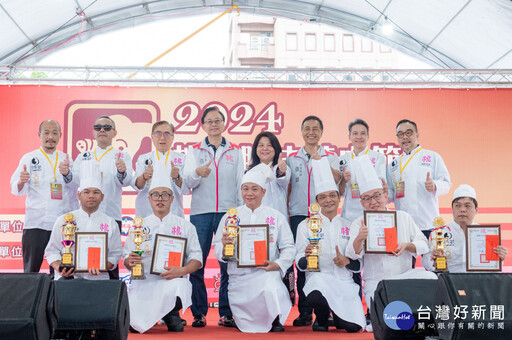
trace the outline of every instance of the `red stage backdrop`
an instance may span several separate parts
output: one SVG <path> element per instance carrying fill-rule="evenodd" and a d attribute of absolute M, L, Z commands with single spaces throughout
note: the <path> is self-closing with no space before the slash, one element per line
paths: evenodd
<path fill-rule="evenodd" d="M 51 118 L 61 122 L 64 134 L 59 147 L 73 156 L 94 146 L 92 135 L 92 123 L 99 115 L 110 115 L 116 122 L 118 134 L 114 142 L 115 146 L 129 151 L 135 161 L 139 155 L 151 150 L 150 130 L 152 124 L 159 120 L 170 120 L 176 127 L 174 150 L 185 152 L 187 146 L 204 138 L 205 134 L 200 125 L 201 112 L 208 106 L 217 105 L 227 116 L 225 136 L 240 146 L 247 157 L 255 135 L 264 129 L 277 134 L 287 154 L 297 150 L 303 143 L 300 132 L 302 118 L 312 114 L 321 117 L 325 127 L 322 142 L 325 147 L 340 155 L 350 149 L 347 126 L 352 119 L 360 117 L 369 123 L 371 148 L 386 154 L 388 162 L 400 153 L 395 136 L 395 125 L 402 117 L 418 122 L 420 145 L 441 154 L 450 172 L 453 184 L 449 194 L 441 198 L 441 214 L 449 221 L 451 196 L 458 185 L 468 183 L 476 188 L 480 207 L 476 221 L 480 223 L 501 223 L 503 244 L 512 249 L 512 208 L 511 204 L 512 182 L 508 169 L 512 168 L 510 132 L 512 125 L 512 90 L 508 89 L 255 89 L 229 88 L 158 88 L 23 86 L 0 86 L 0 94 L 2 159 L 0 191 L 0 271 L 20 271 L 22 267 L 20 243 L 24 217 L 24 197 L 16 197 L 10 193 L 9 179 L 23 154 L 39 147 L 37 132 L 40 121 Z M 124 231 L 128 228 L 134 213 L 134 191 L 127 190 L 123 200 L 123 211 L 126 223 Z M 208 261 L 206 273 L 210 292 L 216 290 L 218 285 L 216 265 L 213 258 Z M 512 261 L 507 259 L 504 270 L 511 271 Z M 191 200 L 185 199 L 187 211 Z"/>

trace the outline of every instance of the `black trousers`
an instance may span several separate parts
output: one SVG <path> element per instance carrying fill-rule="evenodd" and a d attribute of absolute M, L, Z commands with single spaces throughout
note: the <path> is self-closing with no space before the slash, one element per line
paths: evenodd
<path fill-rule="evenodd" d="M 22 237 L 22 251 L 24 271 L 26 273 L 39 273 L 44 257 L 44 252 L 51 235 L 51 231 L 40 229 L 24 229 Z M 54 270 L 50 265 L 50 275 L 53 280 L 54 275 Z"/>
<path fill-rule="evenodd" d="M 338 317 L 333 311 L 331 311 L 327 301 L 323 295 L 317 290 L 313 290 L 307 297 L 307 302 L 314 310 L 315 315 L 319 325 L 324 327 L 328 327 L 328 319 L 331 312 L 332 312 L 334 324 L 337 329 L 345 329 L 347 332 L 352 333 L 357 332 L 361 330 L 361 326 L 357 324 L 346 321 Z"/>
<path fill-rule="evenodd" d="M 119 275 L 119 267 L 117 266 L 116 268 L 110 271 L 108 271 L 109 276 L 110 280 L 119 280 L 120 276 Z M 119 231 L 121 232 L 122 225 L 122 221 L 116 220 L 117 225 L 118 223 Z"/>

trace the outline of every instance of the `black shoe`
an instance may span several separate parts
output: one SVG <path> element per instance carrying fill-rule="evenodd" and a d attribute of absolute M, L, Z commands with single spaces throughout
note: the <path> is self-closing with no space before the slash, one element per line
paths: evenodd
<path fill-rule="evenodd" d="M 170 314 L 172 315 L 167 315 L 163 318 L 167 326 L 169 332 L 183 332 L 184 328 L 181 319 L 178 314 Z"/>
<path fill-rule="evenodd" d="M 219 319 L 218 324 L 219 326 L 230 327 L 234 327 L 236 326 L 234 320 L 232 316 L 223 316 Z"/>
<path fill-rule="evenodd" d="M 206 325 L 206 320 L 204 315 L 197 315 L 193 317 L 195 318 L 194 319 L 192 323 L 192 327 L 205 327 Z"/>
<path fill-rule="evenodd" d="M 323 326 L 319 325 L 315 320 L 315 322 L 312 326 L 312 330 L 318 332 L 327 332 L 328 330 L 328 326 Z"/>
<path fill-rule="evenodd" d="M 301 313 L 293 322 L 293 326 L 308 326 L 312 325 L 312 316 L 311 314 Z"/>
<path fill-rule="evenodd" d="M 129 330 L 131 333 L 135 333 L 140 334 L 140 332 L 139 332 L 133 328 L 134 327 L 129 326 Z"/>
<path fill-rule="evenodd" d="M 270 332 L 284 332 L 285 330 L 284 326 L 280 323 L 279 318 L 276 318 L 272 324 L 272 328 L 271 328 Z"/>
<path fill-rule="evenodd" d="M 333 327 L 335 326 L 334 321 L 332 316 L 329 316 L 328 321 L 328 325 L 329 327 Z"/>
<path fill-rule="evenodd" d="M 185 319 L 181 318 L 180 317 L 182 325 L 185 326 L 187 325 L 187 321 Z"/>

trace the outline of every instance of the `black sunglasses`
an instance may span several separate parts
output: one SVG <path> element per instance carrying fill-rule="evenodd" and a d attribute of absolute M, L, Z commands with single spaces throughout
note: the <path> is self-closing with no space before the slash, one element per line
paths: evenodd
<path fill-rule="evenodd" d="M 95 124 L 94 126 L 94 130 L 97 131 L 101 131 L 103 129 L 104 131 L 108 131 L 112 130 L 113 126 L 108 124 L 103 125 L 99 124 Z"/>

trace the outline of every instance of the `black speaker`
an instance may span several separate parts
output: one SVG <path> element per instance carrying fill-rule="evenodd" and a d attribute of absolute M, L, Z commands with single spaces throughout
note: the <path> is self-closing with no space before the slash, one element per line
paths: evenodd
<path fill-rule="evenodd" d="M 56 338 L 74 338 L 79 331 L 82 338 L 109 339 L 127 339 L 130 321 L 129 316 L 129 306 L 126 286 L 123 281 L 115 280 L 96 280 L 75 279 L 71 280 L 61 280 L 55 281 L 55 295 L 57 322 Z"/>
<path fill-rule="evenodd" d="M 379 340 L 390 339 L 423 339 L 427 336 L 436 336 L 437 334 L 435 327 L 431 328 L 427 326 L 434 323 L 435 312 L 434 303 L 437 282 L 434 280 L 410 279 L 402 280 L 382 280 L 377 287 L 371 305 L 370 315 L 375 339 Z M 387 326 L 384 320 L 384 310 L 388 304 L 395 301 L 401 301 L 406 303 L 411 309 L 415 322 L 413 327 L 408 330 L 394 330 Z M 421 319 L 418 323 L 418 310 L 421 307 L 431 309 L 430 320 Z M 423 323 L 425 327 L 419 327 L 419 323 Z"/>
<path fill-rule="evenodd" d="M 56 317 L 53 313 L 53 287 L 50 276 L 46 274 L 30 273 L 8 273 L 6 274 L 0 274 L 0 339 L 38 339 L 45 340 L 50 338 L 56 321 Z"/>
<path fill-rule="evenodd" d="M 442 273 L 439 278 L 435 301 L 435 305 L 445 305 L 449 307 L 449 318 L 445 323 L 454 323 L 455 327 L 438 329 L 439 335 L 442 339 L 512 339 L 512 274 L 504 273 Z M 483 306 L 483 308 L 478 307 L 478 312 L 473 315 L 473 306 Z M 455 307 L 459 318 L 455 319 Z M 470 323 L 474 323 L 472 329 L 468 328 Z M 461 322 L 463 327 L 458 327 Z M 494 308 L 490 306 L 502 306 Z M 466 310 L 467 314 L 461 311 Z M 485 312 L 481 312 L 485 308 Z"/>

